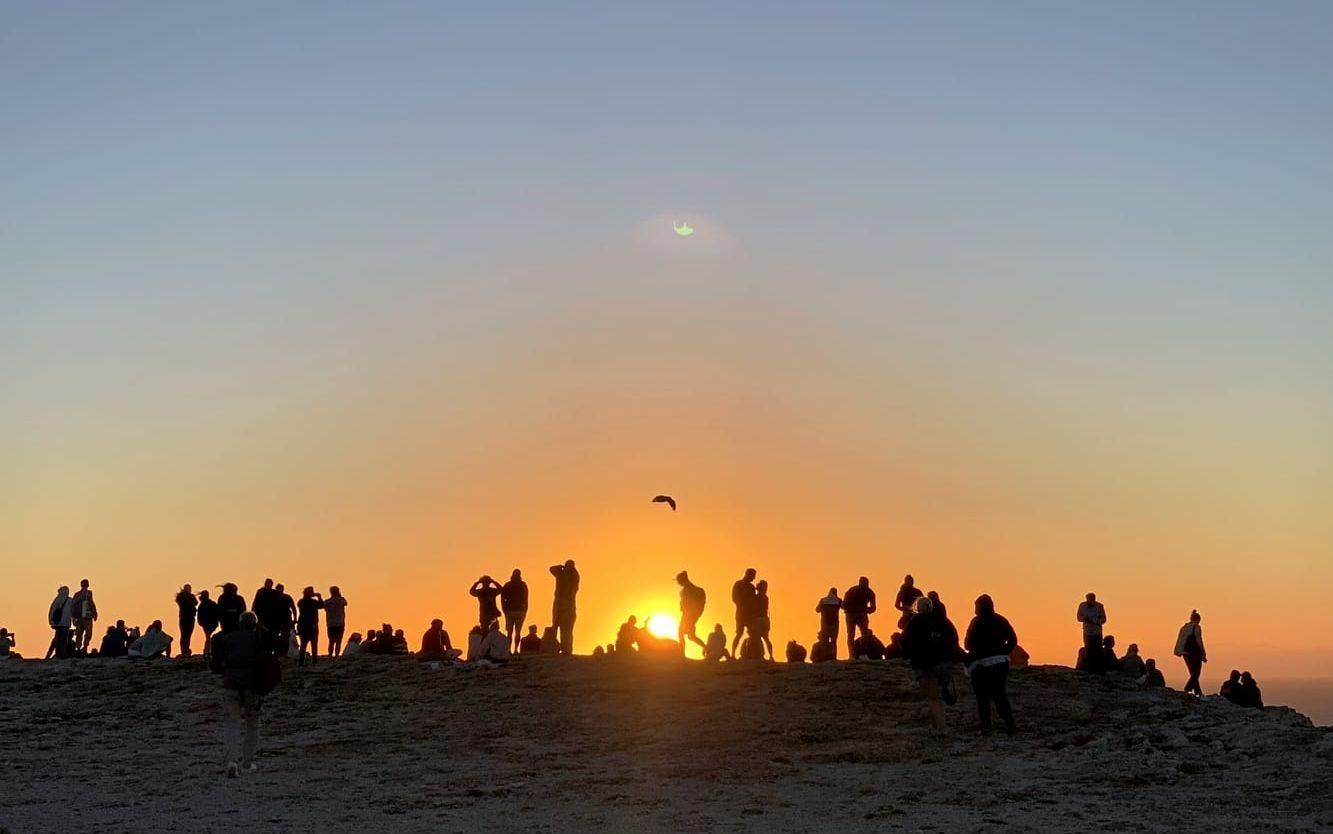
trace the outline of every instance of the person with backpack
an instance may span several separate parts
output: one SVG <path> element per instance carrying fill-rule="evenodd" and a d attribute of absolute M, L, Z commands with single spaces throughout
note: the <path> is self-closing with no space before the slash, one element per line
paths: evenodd
<path fill-rule="evenodd" d="M 519 651 L 527 612 L 529 607 L 529 589 L 519 569 L 515 568 L 511 574 L 511 578 L 502 586 L 500 596 L 501 609 L 504 617 L 507 638 L 513 643 L 513 651 Z"/>
<path fill-rule="evenodd" d="M 48 622 L 53 631 L 53 638 L 46 654 L 46 660 L 54 656 L 60 660 L 69 657 L 73 654 L 72 637 L 73 610 L 69 587 L 61 585 L 58 589 L 56 595 L 48 609 Z"/>
<path fill-rule="evenodd" d="M 178 623 L 180 630 L 180 641 L 179 656 L 186 657 L 191 655 L 191 639 L 195 627 L 198 608 L 198 601 L 192 591 L 191 585 L 187 583 L 181 589 L 175 597 L 175 602 L 178 608 Z"/>
<path fill-rule="evenodd" d="M 678 627 L 678 639 L 681 655 L 685 655 L 685 643 L 687 639 L 697 645 L 702 650 L 706 650 L 706 644 L 696 633 L 698 622 L 704 611 L 706 604 L 706 593 L 703 588 L 691 582 L 686 571 L 683 570 L 676 575 L 676 582 L 681 586 L 680 597 L 680 607 L 681 615 Z"/>
<path fill-rule="evenodd" d="M 203 657 L 211 658 L 211 645 L 213 633 L 218 628 L 220 621 L 220 609 L 218 603 L 211 599 L 208 589 L 203 589 L 199 592 L 196 618 L 199 628 L 203 631 L 204 639 L 202 650 Z"/>
<path fill-rule="evenodd" d="M 934 611 L 932 602 L 925 597 L 916 599 L 915 612 L 903 630 L 902 644 L 922 693 L 928 704 L 933 730 L 943 732 L 946 728 L 943 704 L 952 705 L 956 702 L 952 682 L 954 660 L 960 650 L 957 630 L 952 623 Z"/>
<path fill-rule="evenodd" d="M 1201 617 L 1197 610 L 1193 610 L 1187 623 L 1182 626 L 1178 633 L 1174 654 L 1183 659 L 1189 673 L 1189 677 L 1183 691 L 1202 697 L 1203 693 L 1200 681 L 1202 666 L 1207 660 L 1200 623 Z"/>
<path fill-rule="evenodd" d="M 221 674 L 224 689 L 223 704 L 223 733 L 226 776 L 236 778 L 243 771 L 254 772 L 263 697 L 271 692 L 281 680 L 281 668 L 276 657 L 264 651 L 258 631 L 258 619 L 254 612 L 246 612 L 239 617 L 237 629 L 222 634 L 213 642 L 210 666 L 213 672 Z"/>
<path fill-rule="evenodd" d="M 989 732 L 991 725 L 990 704 L 994 702 L 998 715 L 1005 724 L 1006 732 L 1011 735 L 1015 732 L 1015 724 L 1007 692 L 1007 680 L 1011 653 L 1017 644 L 1016 633 L 1006 618 L 996 613 L 992 597 L 983 593 L 975 602 L 975 615 L 967 630 L 964 642 L 969 672 L 978 707 L 979 731 L 983 735 Z"/>

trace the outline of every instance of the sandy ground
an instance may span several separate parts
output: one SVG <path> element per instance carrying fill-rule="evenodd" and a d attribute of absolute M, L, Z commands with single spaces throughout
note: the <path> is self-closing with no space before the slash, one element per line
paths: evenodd
<path fill-rule="evenodd" d="M 561 831 L 600 829 L 616 831 L 1294 831 L 1333 830 L 1333 734 L 1284 709 L 1244 710 L 1214 699 L 1195 702 L 1173 692 L 1146 692 L 1049 666 L 1015 672 L 1013 688 L 1020 724 L 1019 736 L 975 737 L 975 707 L 964 683 L 946 737 L 932 737 L 908 670 L 896 664 L 777 665 L 684 663 L 643 659 L 535 658 L 498 669 L 435 668 L 404 658 L 369 658 L 288 670 L 285 684 L 267 700 L 259 773 L 228 781 L 221 774 L 218 680 L 199 662 L 74 661 L 0 664 L 0 826 L 16 834 L 32 832 Z"/>

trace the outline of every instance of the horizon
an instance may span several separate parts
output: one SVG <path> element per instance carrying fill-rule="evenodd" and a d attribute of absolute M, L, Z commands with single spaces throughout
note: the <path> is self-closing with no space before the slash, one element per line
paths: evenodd
<path fill-rule="evenodd" d="M 349 633 L 387 620 L 416 640 L 437 615 L 457 640 L 475 618 L 470 582 L 521 567 L 533 593 L 528 623 L 550 624 L 551 565 L 574 557 L 583 576 L 575 651 L 610 642 L 627 615 L 678 614 L 675 574 L 683 569 L 709 593 L 701 630 L 732 627 L 729 585 L 748 566 L 770 581 L 774 645 L 812 642 L 819 596 L 869 575 L 885 611 L 905 573 L 941 595 L 960 630 L 983 591 L 1012 622 L 1034 663 L 1072 664 L 1082 639 L 1073 612 L 1088 590 L 1104 602 L 1120 649 L 1135 641 L 1176 686 L 1185 674 L 1170 648 L 1192 608 L 1202 612 L 1210 694 L 1234 667 L 1268 680 L 1333 678 L 1333 335 L 1333 175 L 1327 140 L 1333 133 L 1333 6 L 1293 2 L 1279 16 L 1238 2 L 1080 9 L 1039 2 L 1019 16 L 986 4 L 800 9 L 759 4 L 471 8 L 234 3 L 224 9 L 74 2 L 47 7 L 0 6 L 0 172 L 10 198 L 0 203 L 0 493 L 0 625 L 15 630 L 26 658 L 46 651 L 46 608 L 56 588 L 90 578 L 103 618 L 174 626 L 174 592 L 235 581 L 248 600 L 264 578 L 345 592 Z M 896 616 L 871 618 L 882 637 Z M 679 512 L 649 501 L 671 493 Z"/>

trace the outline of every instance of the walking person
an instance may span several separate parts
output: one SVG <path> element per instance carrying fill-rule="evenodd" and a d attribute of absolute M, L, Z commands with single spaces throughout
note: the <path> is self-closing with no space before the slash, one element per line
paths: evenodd
<path fill-rule="evenodd" d="M 191 655 L 191 639 L 196 623 L 198 608 L 198 601 L 193 592 L 191 585 L 187 583 L 181 589 L 175 597 L 175 602 L 178 608 L 178 622 L 180 633 L 179 656 L 186 657 Z"/>
<path fill-rule="evenodd" d="M 61 585 L 48 609 L 48 622 L 53 631 L 53 638 L 46 654 L 48 661 L 53 656 L 62 659 L 72 656 L 72 638 L 73 608 L 69 587 Z"/>
<path fill-rule="evenodd" d="M 733 636 L 730 654 L 735 656 L 740 642 L 753 621 L 754 598 L 756 593 L 754 582 L 757 572 L 754 568 L 747 568 L 742 578 L 733 583 L 731 597 L 733 603 L 735 607 L 735 617 L 736 629 Z"/>
<path fill-rule="evenodd" d="M 706 591 L 691 581 L 686 571 L 683 570 L 676 575 L 676 580 L 680 587 L 680 607 L 681 615 L 678 627 L 678 640 L 682 657 L 685 653 L 685 644 L 687 639 L 697 645 L 701 650 L 706 651 L 707 645 L 697 634 L 697 625 L 706 605 Z"/>
<path fill-rule="evenodd" d="M 1108 619 L 1103 604 L 1097 601 L 1095 593 L 1089 592 L 1077 610 L 1077 619 L 1082 625 L 1084 641 L 1083 662 L 1079 667 L 1084 671 L 1099 673 L 1104 671 L 1101 661 L 1103 652 L 1103 627 Z"/>
<path fill-rule="evenodd" d="M 520 570 L 516 568 L 511 572 L 511 577 L 502 587 L 500 597 L 501 608 L 504 618 L 507 638 L 511 641 L 515 654 L 519 651 L 523 635 L 523 629 L 529 605 L 529 587 L 523 579 Z"/>
<path fill-rule="evenodd" d="M 329 590 L 329 598 L 324 600 L 325 622 L 328 642 L 327 653 L 328 657 L 341 657 L 343 648 L 343 638 L 345 630 L 347 600 L 341 593 L 339 586 L 331 586 Z"/>
<path fill-rule="evenodd" d="M 867 577 L 863 576 L 858 579 L 858 584 L 847 590 L 843 597 L 842 605 L 846 622 L 849 656 L 854 658 L 858 655 L 854 648 L 858 627 L 862 635 L 869 632 L 869 615 L 876 612 L 876 599 Z"/>
<path fill-rule="evenodd" d="M 959 650 L 957 629 L 945 618 L 934 612 L 932 602 L 926 598 L 917 598 L 915 612 L 903 630 L 902 644 L 922 693 L 929 707 L 932 728 L 939 733 L 946 729 L 943 704 L 951 705 L 957 701 L 952 688 L 953 660 Z"/>
<path fill-rule="evenodd" d="M 964 641 L 972 685 L 977 700 L 980 734 L 988 734 L 991 726 L 991 701 L 1010 736 L 1016 729 L 1007 692 L 1007 679 L 1011 653 L 1017 644 L 1016 635 L 1008 620 L 995 612 L 993 600 L 988 594 L 982 594 L 975 602 L 975 615 L 968 627 Z"/>
<path fill-rule="evenodd" d="M 1179 631 L 1174 651 L 1175 655 L 1183 659 L 1189 673 L 1189 677 L 1183 691 L 1202 697 L 1203 693 L 1200 681 L 1202 666 L 1207 660 L 1200 623 L 1201 617 L 1197 610 L 1193 610 L 1187 623 L 1183 625 Z"/>
<path fill-rule="evenodd" d="M 218 627 L 220 623 L 220 606 L 210 598 L 210 592 L 206 589 L 201 589 L 198 596 L 197 622 L 204 635 L 204 641 L 202 649 L 202 653 L 205 658 L 211 658 L 211 646 L 213 633 Z"/>
<path fill-rule="evenodd" d="M 560 654 L 573 655 L 573 631 L 576 618 L 576 599 L 581 579 L 572 558 L 560 565 L 551 566 L 550 571 L 555 578 L 555 586 L 552 624 L 557 631 Z"/>
<path fill-rule="evenodd" d="M 93 634 L 94 622 L 99 617 L 88 578 L 80 581 L 80 590 L 71 597 L 73 624 L 74 628 L 73 641 L 71 655 L 75 652 L 86 653 L 90 645 Z"/>
<path fill-rule="evenodd" d="M 842 607 L 842 601 L 836 587 L 831 587 L 827 595 L 819 600 L 814 611 L 820 616 L 820 629 L 817 635 L 816 643 L 821 643 L 827 640 L 834 642 L 834 655 L 832 659 L 836 659 L 836 643 L 840 628 L 840 619 L 839 614 Z"/>
<path fill-rule="evenodd" d="M 304 666 L 307 648 L 309 648 L 312 664 L 317 662 L 319 634 L 319 612 L 326 607 L 321 595 L 314 590 L 313 586 L 308 586 L 303 589 L 301 600 L 298 604 L 297 634 L 299 638 L 298 665 Z"/>
<path fill-rule="evenodd" d="M 258 618 L 254 612 L 245 612 L 240 617 L 235 630 L 225 632 L 213 641 L 210 669 L 223 677 L 223 723 L 224 757 L 227 777 L 235 778 L 242 770 L 254 772 L 263 696 L 276 685 L 276 676 L 280 675 L 275 659 L 267 656 L 263 649 L 258 631 Z"/>

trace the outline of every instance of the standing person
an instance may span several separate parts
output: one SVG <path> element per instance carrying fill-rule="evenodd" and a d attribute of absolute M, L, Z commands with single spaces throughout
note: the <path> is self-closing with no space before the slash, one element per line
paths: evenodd
<path fill-rule="evenodd" d="M 993 600 L 988 594 L 982 594 L 975 602 L 975 615 L 967 629 L 964 646 L 968 653 L 968 664 L 972 685 L 977 701 L 980 733 L 987 734 L 992 726 L 990 705 L 992 700 L 1008 734 L 1013 735 L 1015 726 L 1007 693 L 1007 681 L 1010 654 L 1017 644 L 1016 635 L 1008 620 L 995 612 Z"/>
<path fill-rule="evenodd" d="M 89 580 L 85 578 L 80 583 L 80 590 L 74 594 L 71 601 L 74 632 L 72 649 L 86 654 L 93 635 L 94 622 L 99 617 L 91 589 Z"/>
<path fill-rule="evenodd" d="M 247 609 L 246 600 L 239 594 L 237 585 L 233 583 L 226 583 L 221 586 L 222 592 L 217 600 L 220 631 L 223 635 L 236 631 L 239 627 L 240 616 L 245 613 Z"/>
<path fill-rule="evenodd" d="M 956 700 L 952 688 L 953 660 L 959 650 L 957 630 L 950 622 L 933 611 L 933 605 L 929 599 L 917 598 L 916 611 L 903 630 L 902 645 L 923 695 L 928 702 L 933 730 L 941 732 L 945 730 L 945 716 L 942 702 L 952 705 Z"/>
<path fill-rule="evenodd" d="M 299 615 L 294 598 L 285 591 L 285 587 L 281 582 L 275 586 L 276 598 L 274 605 L 276 611 L 274 620 L 281 624 L 280 635 L 274 638 L 275 653 L 280 656 L 289 654 L 294 641 L 293 635 Z"/>
<path fill-rule="evenodd" d="M 576 597 L 579 589 L 580 577 L 572 558 L 560 565 L 551 566 L 550 571 L 555 578 L 555 587 L 553 609 L 553 627 L 557 629 L 560 654 L 571 655 L 573 651 L 573 630 L 576 617 Z"/>
<path fill-rule="evenodd" d="M 816 643 L 822 642 L 827 639 L 834 642 L 834 655 L 832 659 L 836 659 L 836 643 L 840 628 L 840 622 L 839 613 L 842 607 L 842 601 L 836 587 L 831 587 L 827 595 L 817 603 L 815 610 L 820 616 L 820 629 L 818 633 Z"/>
<path fill-rule="evenodd" d="M 210 592 L 206 589 L 202 589 L 198 594 L 197 622 L 204 634 L 204 641 L 202 653 L 205 658 L 211 658 L 211 645 L 213 632 L 218 628 L 220 621 L 220 611 L 218 603 L 210 599 Z"/>
<path fill-rule="evenodd" d="M 767 593 L 768 587 L 767 580 L 760 580 L 756 586 L 756 593 L 754 599 L 753 618 L 750 625 L 751 636 L 760 640 L 767 651 L 769 660 L 775 662 L 776 658 L 770 638 L 771 622 L 769 615 L 769 598 Z"/>
<path fill-rule="evenodd" d="M 298 665 L 304 665 L 307 647 L 309 647 L 312 665 L 317 661 L 319 632 L 319 612 L 326 607 L 321 595 L 316 592 L 312 586 L 306 586 L 303 590 L 301 599 L 297 606 L 298 610 L 297 633 L 300 639 L 298 653 Z"/>
<path fill-rule="evenodd" d="M 753 620 L 754 599 L 756 592 L 754 582 L 757 572 L 754 568 L 747 568 L 742 578 L 736 581 L 732 586 L 731 598 L 735 608 L 736 630 L 733 637 L 730 653 L 735 656 L 739 645 L 746 631 L 750 626 Z"/>
<path fill-rule="evenodd" d="M 60 659 L 70 657 L 72 653 L 72 641 L 71 632 L 73 620 L 73 609 L 69 586 L 61 585 L 48 609 L 48 622 L 54 633 L 45 658 L 49 659 L 53 656 Z"/>
<path fill-rule="evenodd" d="M 1201 617 L 1197 610 L 1193 610 L 1187 623 L 1183 625 L 1179 631 L 1174 651 L 1175 655 L 1183 659 L 1189 673 L 1189 677 L 1183 691 L 1202 697 L 1203 693 L 1200 681 L 1202 666 L 1207 660 L 1200 623 Z"/>
<path fill-rule="evenodd" d="M 251 604 L 251 609 L 257 616 L 259 627 L 258 631 L 261 641 L 270 653 L 282 654 L 286 652 L 285 644 L 281 644 L 280 636 L 282 629 L 283 613 L 280 593 L 276 590 L 273 578 L 266 578 L 262 586 L 254 594 Z"/>
<path fill-rule="evenodd" d="M 258 619 L 254 612 L 243 612 L 235 630 L 225 631 L 213 642 L 210 669 L 223 675 L 224 739 L 224 756 L 227 777 L 235 778 L 243 769 L 252 772 L 257 769 L 254 760 L 257 748 L 263 693 L 269 682 L 264 680 L 266 664 L 257 627 Z"/>
<path fill-rule="evenodd" d="M 479 624 L 484 632 L 489 630 L 489 624 L 498 620 L 501 613 L 497 603 L 497 599 L 503 591 L 502 585 L 488 575 L 482 575 L 471 587 L 469 591 L 470 595 L 477 598 L 479 606 Z"/>
<path fill-rule="evenodd" d="M 331 586 L 329 599 L 324 600 L 325 620 L 328 642 L 327 653 L 329 657 L 339 657 L 342 653 L 342 646 L 345 629 L 347 600 L 341 593 L 339 586 Z"/>
<path fill-rule="evenodd" d="M 678 627 L 678 640 L 682 657 L 685 653 L 685 640 L 689 640 L 706 652 L 706 643 L 696 634 L 697 624 L 706 606 L 706 593 L 702 587 L 692 583 L 686 571 L 683 570 L 676 575 L 676 580 L 680 587 L 680 607 L 681 615 Z"/>
<path fill-rule="evenodd" d="M 504 618 L 507 638 L 512 642 L 514 651 L 518 652 L 523 635 L 523 629 L 529 604 L 529 590 L 527 584 L 522 578 L 521 571 L 517 568 L 512 571 L 510 580 L 503 585 L 500 596 L 501 607 Z"/>
<path fill-rule="evenodd" d="M 1084 659 L 1083 670 L 1100 674 L 1103 670 L 1102 665 L 1103 639 L 1102 628 L 1108 619 L 1103 604 L 1097 601 L 1095 593 L 1089 592 L 1077 610 L 1077 620 L 1082 624 L 1084 641 Z"/>
<path fill-rule="evenodd" d="M 901 614 L 898 624 L 900 630 L 904 628 L 913 615 L 916 600 L 922 597 L 922 592 L 914 585 L 914 579 L 912 575 L 906 575 L 895 599 L 895 607 Z"/>
<path fill-rule="evenodd" d="M 179 656 L 186 657 L 191 655 L 191 640 L 195 625 L 198 608 L 198 601 L 192 591 L 191 585 L 187 583 L 181 589 L 175 597 L 175 602 L 178 607 L 180 638 Z"/>
<path fill-rule="evenodd" d="M 858 627 L 862 635 L 869 632 L 869 615 L 876 612 L 876 599 L 867 577 L 861 576 L 856 585 L 848 589 L 844 595 L 842 604 L 846 621 L 849 656 L 855 659 L 856 653 L 854 648 Z"/>

